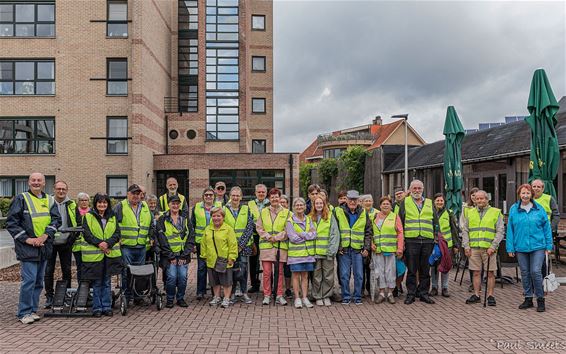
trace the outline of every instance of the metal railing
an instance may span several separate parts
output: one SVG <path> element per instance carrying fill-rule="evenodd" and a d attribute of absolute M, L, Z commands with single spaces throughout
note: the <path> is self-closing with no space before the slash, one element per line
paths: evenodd
<path fill-rule="evenodd" d="M 352 133 L 337 135 L 328 134 L 320 135 L 317 138 L 318 143 L 321 143 L 334 141 L 357 140 L 364 140 L 373 141 L 374 137 L 371 133 L 367 132 L 359 132 L 357 133 Z"/>

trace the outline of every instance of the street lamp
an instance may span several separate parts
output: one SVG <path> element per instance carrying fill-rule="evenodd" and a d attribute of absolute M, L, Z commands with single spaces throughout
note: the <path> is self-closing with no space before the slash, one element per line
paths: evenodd
<path fill-rule="evenodd" d="M 404 120 L 405 134 L 405 143 L 404 162 L 404 190 L 407 191 L 408 189 L 408 121 L 408 114 L 399 114 L 397 115 L 392 115 L 391 118 L 401 118 Z"/>

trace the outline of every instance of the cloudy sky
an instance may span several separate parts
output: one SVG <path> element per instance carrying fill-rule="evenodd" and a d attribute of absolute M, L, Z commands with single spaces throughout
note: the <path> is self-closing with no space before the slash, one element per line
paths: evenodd
<path fill-rule="evenodd" d="M 447 106 L 454 105 L 465 128 L 477 128 L 478 123 L 503 121 L 505 115 L 524 115 L 533 71 L 541 67 L 545 69 L 558 99 L 566 94 L 566 1 L 545 2 L 379 1 L 274 1 L 275 150 L 279 152 L 301 151 L 320 133 L 368 123 L 376 114 L 386 118 L 399 113 L 409 113 L 409 121 L 428 143 L 440 139 Z"/>

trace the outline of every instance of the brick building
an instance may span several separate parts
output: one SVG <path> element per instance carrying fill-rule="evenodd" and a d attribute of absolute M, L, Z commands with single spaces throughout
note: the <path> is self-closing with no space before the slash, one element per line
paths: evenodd
<path fill-rule="evenodd" d="M 255 0 L 201 0 L 197 1 L 155 0 L 27 1 L 0 1 L 0 196 L 12 196 L 27 186 L 26 176 L 33 171 L 42 171 L 48 178 L 48 187 L 56 178 L 69 182 L 70 193 L 106 191 L 113 197 L 124 197 L 127 184 L 138 183 L 146 186 L 149 192 L 163 193 L 167 176 L 178 177 L 181 192 L 189 195 L 193 203 L 199 199 L 203 188 L 219 180 L 242 186 L 246 195 L 253 193 L 253 186 L 260 182 L 279 187 L 289 194 L 298 195 L 298 155 L 273 152 L 273 5 L 271 1 Z"/>

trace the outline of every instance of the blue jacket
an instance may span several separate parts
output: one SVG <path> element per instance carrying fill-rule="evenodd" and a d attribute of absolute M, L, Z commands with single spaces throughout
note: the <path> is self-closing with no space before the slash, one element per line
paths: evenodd
<path fill-rule="evenodd" d="M 528 213 L 523 209 L 520 208 L 520 200 L 510 208 L 507 228 L 506 243 L 506 249 L 508 253 L 523 252 L 532 252 L 538 250 L 546 250 L 551 251 L 553 247 L 552 240 L 552 235 L 550 223 L 543 207 L 535 201 L 533 201 L 533 207 Z"/>

